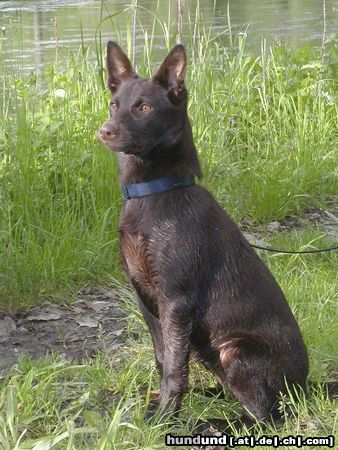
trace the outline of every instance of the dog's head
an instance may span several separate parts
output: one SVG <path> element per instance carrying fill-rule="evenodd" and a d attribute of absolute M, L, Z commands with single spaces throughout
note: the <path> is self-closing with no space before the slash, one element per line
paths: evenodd
<path fill-rule="evenodd" d="M 145 159 L 153 150 L 170 148 L 182 138 L 183 129 L 187 120 L 187 91 L 184 84 L 184 79 L 186 71 L 186 55 L 183 45 L 176 45 L 167 56 L 154 76 L 150 79 L 142 79 L 136 75 L 128 58 L 117 44 L 110 41 L 107 47 L 107 58 L 108 86 L 112 94 L 112 98 L 110 102 L 110 118 L 103 124 L 98 133 L 99 140 L 108 148 L 114 151 L 137 155 Z"/>

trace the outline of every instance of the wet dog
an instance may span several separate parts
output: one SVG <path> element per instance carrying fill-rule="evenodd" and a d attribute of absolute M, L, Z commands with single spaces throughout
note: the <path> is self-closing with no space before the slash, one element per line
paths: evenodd
<path fill-rule="evenodd" d="M 135 72 L 128 58 L 116 43 L 108 42 L 107 54 L 108 86 L 112 94 L 109 117 L 97 134 L 104 145 L 118 154 L 120 178 L 125 198 L 120 220 L 119 233 L 122 263 L 138 295 L 140 308 L 151 333 L 157 366 L 161 376 L 159 401 L 156 408 L 149 411 L 150 417 L 156 411 L 161 415 L 178 411 L 184 393 L 188 388 L 189 358 L 194 355 L 244 407 L 247 420 L 267 421 L 278 416 L 278 394 L 287 392 L 287 386 L 304 388 L 308 372 L 308 356 L 298 325 L 278 284 L 235 224 L 207 190 L 195 184 L 194 180 L 202 175 L 187 112 L 188 93 L 184 82 L 187 65 L 184 47 L 180 44 L 174 47 L 151 79 L 141 79 Z"/>

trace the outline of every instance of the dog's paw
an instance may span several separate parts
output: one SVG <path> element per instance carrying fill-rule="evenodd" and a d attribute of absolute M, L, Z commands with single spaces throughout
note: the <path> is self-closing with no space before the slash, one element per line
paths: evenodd
<path fill-rule="evenodd" d="M 154 416 L 158 415 L 159 411 L 159 400 L 157 399 L 152 399 L 148 404 L 146 412 L 144 415 L 144 420 L 147 422 L 151 421 L 154 417 Z"/>
<path fill-rule="evenodd" d="M 148 422 L 153 421 L 160 423 L 174 424 L 179 412 L 178 409 L 174 409 L 172 404 L 168 403 L 162 406 L 158 400 L 151 400 L 148 405 L 147 410 L 144 416 L 144 420 Z"/>

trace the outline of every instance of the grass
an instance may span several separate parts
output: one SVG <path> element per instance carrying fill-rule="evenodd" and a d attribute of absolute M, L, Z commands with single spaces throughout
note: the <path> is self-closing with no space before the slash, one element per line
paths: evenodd
<path fill-rule="evenodd" d="M 1 382 L 0 401 L 0 449 L 9 449 L 164 449 L 164 435 L 171 429 L 163 425 L 145 424 L 142 418 L 146 402 L 139 393 L 141 387 L 158 388 L 158 379 L 153 360 L 150 338 L 130 291 L 125 286 L 119 263 L 116 228 L 121 204 L 115 157 L 104 150 L 95 137 L 96 131 L 107 115 L 108 93 L 103 89 L 101 56 L 95 64 L 89 50 L 83 48 L 48 66 L 43 77 L 24 77 L 19 73 L 9 74 L 2 69 L 0 124 L 0 303 L 13 311 L 37 304 L 47 297 L 57 301 L 71 300 L 80 287 L 88 282 L 109 286 L 115 278 L 125 299 L 125 308 L 130 314 L 129 327 L 130 337 L 118 355 L 100 354 L 92 360 L 70 363 L 55 355 L 36 362 L 24 357 Z M 337 193 L 336 162 L 336 128 L 335 75 L 337 68 L 337 50 L 329 43 L 320 51 L 309 48 L 292 49 L 278 44 L 268 50 L 263 44 L 260 55 L 252 55 L 247 52 L 243 35 L 237 37 L 231 50 L 225 50 L 223 36 L 214 38 L 202 28 L 192 32 L 188 43 L 189 63 L 190 117 L 205 176 L 203 183 L 238 222 L 245 217 L 263 228 L 266 222 L 300 214 L 309 204 L 327 208 L 329 199 Z M 285 292 L 300 325 L 310 353 L 312 380 L 319 382 L 334 379 L 337 361 L 333 340 L 335 333 L 336 255 L 332 253 L 307 256 L 262 255 Z M 333 435 L 337 422 L 333 404 L 319 385 L 308 399 L 301 398 L 299 403 L 284 399 L 281 404 L 292 403 L 284 427 L 277 431 L 279 435 Z M 192 424 L 200 417 L 231 417 L 239 405 L 191 392 L 185 399 L 181 419 L 171 430 L 179 435 L 190 434 Z M 288 249 L 298 249 L 310 244 L 320 248 L 333 244 L 317 229 L 305 229 L 301 231 L 274 236 L 270 244 Z M 156 65 L 151 36 L 145 35 L 145 51 L 137 68 L 142 75 L 149 75 Z M 195 363 L 191 370 L 191 385 L 208 386 L 215 381 Z M 171 31 L 163 26 L 164 40 L 169 47 L 174 41 Z M 266 433 L 277 434 L 272 426 Z M 261 433 L 258 424 L 254 434 Z"/>
<path fill-rule="evenodd" d="M 116 353 L 98 354 L 96 358 L 80 363 L 69 363 L 56 356 L 36 362 L 23 357 L 2 382 L 0 397 L 0 449 L 49 449 L 52 442 L 61 441 L 54 446 L 59 449 L 164 449 L 165 434 L 169 432 L 180 435 L 190 435 L 192 426 L 199 418 L 222 417 L 232 418 L 239 407 L 234 401 L 206 397 L 201 393 L 191 391 L 185 398 L 180 418 L 174 426 L 144 423 L 142 418 L 147 401 L 140 394 L 141 389 L 157 389 L 159 380 L 155 367 L 150 337 L 138 310 L 132 292 L 127 287 L 115 285 L 124 299 L 124 309 L 129 313 L 128 337 L 123 347 Z M 335 299 L 336 283 L 336 273 L 329 255 L 297 256 L 293 258 L 281 256 L 270 258 L 267 262 L 283 288 L 300 325 L 309 350 L 311 368 L 310 379 L 318 383 L 307 399 L 302 397 L 298 403 L 292 400 L 281 399 L 281 409 L 290 406 L 285 425 L 277 430 L 271 426 L 263 432 L 258 425 L 252 431 L 244 430 L 237 434 L 244 435 L 248 434 L 322 436 L 335 434 L 338 417 L 334 407 L 334 402 L 327 397 L 321 383 L 334 378 L 334 372 L 337 364 L 336 351 L 332 337 L 335 333 L 337 320 Z M 202 388 L 214 384 L 213 378 L 195 362 L 191 367 L 190 386 Z M 305 239 L 310 239 L 313 231 L 306 230 L 276 238 L 274 243 L 296 246 Z M 320 244 L 327 244 L 324 239 Z"/>

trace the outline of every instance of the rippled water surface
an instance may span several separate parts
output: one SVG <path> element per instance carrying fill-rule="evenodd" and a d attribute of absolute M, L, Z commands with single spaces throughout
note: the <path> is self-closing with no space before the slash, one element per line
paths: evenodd
<path fill-rule="evenodd" d="M 56 47 L 61 56 L 69 49 L 77 49 L 83 43 L 95 47 L 95 40 L 101 32 L 103 42 L 115 36 L 112 23 L 107 19 L 99 26 L 103 18 L 124 10 L 131 2 L 116 0 L 102 2 L 98 0 L 67 1 L 63 0 L 7 1 L 0 0 L 0 20 L 1 56 L 0 63 L 5 63 L 7 69 L 15 67 L 28 71 L 43 67 L 48 62 L 54 61 Z M 323 33 L 327 36 L 338 30 L 338 0 L 230 0 L 230 14 L 233 33 L 248 31 L 248 45 L 253 51 L 259 47 L 262 36 L 269 41 L 277 38 L 296 46 L 306 43 L 316 46 L 322 45 Z M 178 9 L 176 0 L 161 1 L 153 0 L 139 0 L 138 19 L 136 29 L 136 53 L 144 46 L 143 36 L 145 31 L 154 36 L 153 45 L 159 49 L 166 44 L 159 26 L 153 31 L 154 13 L 161 22 L 169 23 L 173 32 L 177 29 Z M 228 27 L 227 8 L 227 0 L 186 0 L 183 18 L 183 43 L 189 33 L 189 22 L 193 22 L 198 2 L 205 27 L 212 30 L 213 34 L 225 32 Z M 129 11 L 114 17 L 114 22 L 121 32 L 122 38 L 127 40 L 132 19 Z"/>

